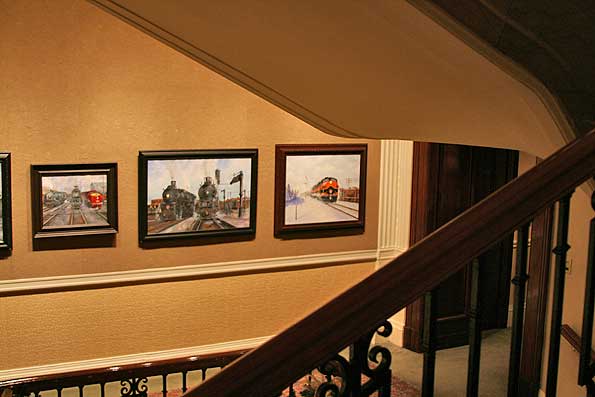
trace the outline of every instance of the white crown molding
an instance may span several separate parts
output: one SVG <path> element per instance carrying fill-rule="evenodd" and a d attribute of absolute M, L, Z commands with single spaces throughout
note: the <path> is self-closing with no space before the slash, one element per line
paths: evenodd
<path fill-rule="evenodd" d="M 192 279 L 196 279 L 207 276 L 268 271 L 279 269 L 286 269 L 358 262 L 374 262 L 379 258 L 377 249 L 366 250 L 271 258 L 203 264 L 184 266 L 88 274 L 9 280 L 0 281 L 0 297 L 5 296 L 18 295 L 96 287 L 101 287 Z"/>
<path fill-rule="evenodd" d="M 151 352 L 125 355 L 70 362 L 52 364 L 5 370 L 0 370 L 0 381 L 33 377 L 85 370 L 107 368 L 126 365 L 138 364 L 155 361 L 203 355 L 255 348 L 272 338 L 272 336 L 260 337 L 198 346 Z"/>

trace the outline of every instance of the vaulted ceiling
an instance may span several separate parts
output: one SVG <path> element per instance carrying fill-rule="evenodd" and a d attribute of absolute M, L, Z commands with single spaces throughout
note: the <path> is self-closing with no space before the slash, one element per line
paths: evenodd
<path fill-rule="evenodd" d="M 588 65 L 594 63 L 592 30 L 586 31 L 590 16 L 580 16 L 580 0 L 549 1 L 525 0 L 378 0 L 363 2 L 357 0 L 299 1 L 256 0 L 248 2 L 179 0 L 88 0 L 325 132 L 348 137 L 393 138 L 514 148 L 545 156 L 571 139 L 575 132 L 587 129 L 593 114 L 593 78 Z M 561 14 L 584 30 L 568 28 L 555 17 Z M 561 7 L 559 3 L 568 3 L 568 9 Z M 547 7 L 541 3 L 557 3 Z"/>

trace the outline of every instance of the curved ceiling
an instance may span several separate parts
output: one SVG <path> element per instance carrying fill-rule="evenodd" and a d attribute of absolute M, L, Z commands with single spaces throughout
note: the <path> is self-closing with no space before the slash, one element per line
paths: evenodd
<path fill-rule="evenodd" d="M 349 137 L 385 138 L 468 144 L 519 149 L 543 157 L 564 144 L 570 128 L 551 95 L 535 80 L 514 78 L 405 0 L 360 2 L 355 0 L 281 2 L 268 0 L 246 2 L 178 0 L 170 2 L 142 0 L 90 0 L 116 15 L 318 128 L 331 134 Z"/>

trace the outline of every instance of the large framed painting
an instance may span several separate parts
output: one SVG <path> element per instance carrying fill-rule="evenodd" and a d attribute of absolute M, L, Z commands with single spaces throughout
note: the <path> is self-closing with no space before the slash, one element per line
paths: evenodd
<path fill-rule="evenodd" d="M 33 165 L 31 169 L 32 195 L 33 233 L 34 240 L 55 237 L 63 237 L 113 234 L 117 232 L 117 166 L 114 162 L 107 164 L 74 164 L 52 165 Z"/>
<path fill-rule="evenodd" d="M 328 145 L 276 145 L 275 200 L 275 237 L 313 237 L 360 233 L 364 232 L 365 218 L 365 208 L 367 144 L 332 144 Z"/>
<path fill-rule="evenodd" d="M 10 254 L 12 249 L 12 228 L 11 205 L 11 180 L 10 157 L 10 153 L 0 153 L 0 256 L 6 256 Z"/>
<path fill-rule="evenodd" d="M 141 246 L 170 241 L 178 240 L 181 245 L 231 241 L 238 236 L 253 238 L 256 228 L 257 169 L 258 153 L 257 149 L 240 149 L 234 150 L 144 151 L 139 153 L 139 241 Z"/>

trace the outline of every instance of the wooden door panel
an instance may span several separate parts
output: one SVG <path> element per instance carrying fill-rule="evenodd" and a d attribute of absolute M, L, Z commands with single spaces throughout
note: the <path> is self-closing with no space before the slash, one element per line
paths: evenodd
<path fill-rule="evenodd" d="M 415 142 L 414 147 L 414 161 L 410 241 L 413 244 L 452 219 L 512 179 L 516 176 L 518 161 L 518 153 L 514 151 L 456 145 L 421 143 Z M 512 235 L 479 257 L 482 267 L 481 282 L 486 287 L 482 289 L 482 325 L 484 329 L 505 327 L 508 313 L 510 270 L 512 258 Z M 469 301 L 469 288 L 468 271 L 466 267 L 442 283 L 436 290 L 437 345 L 441 348 L 457 346 L 467 343 L 467 316 Z M 421 337 L 423 329 L 423 297 L 407 308 L 404 335 L 404 346 L 415 351 L 421 351 Z"/>

